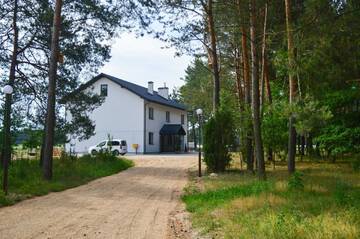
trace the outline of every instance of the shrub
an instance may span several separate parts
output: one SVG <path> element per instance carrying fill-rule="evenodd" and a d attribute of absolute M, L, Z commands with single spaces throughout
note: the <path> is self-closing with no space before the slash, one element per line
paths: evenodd
<path fill-rule="evenodd" d="M 300 172 L 296 172 L 292 174 L 288 182 L 288 186 L 289 190 L 303 190 L 304 188 L 303 177 L 303 173 Z"/>
<path fill-rule="evenodd" d="M 204 160 L 207 166 L 210 171 L 219 172 L 224 171 L 231 161 L 230 150 L 235 141 L 234 130 L 234 124 L 231 112 L 224 109 L 220 109 L 220 110 L 216 112 L 214 116 L 210 118 L 204 127 Z"/>

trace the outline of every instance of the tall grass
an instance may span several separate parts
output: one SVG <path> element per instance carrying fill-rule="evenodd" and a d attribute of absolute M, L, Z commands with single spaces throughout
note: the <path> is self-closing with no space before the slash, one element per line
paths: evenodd
<path fill-rule="evenodd" d="M 258 182 L 255 175 L 243 173 L 225 173 L 216 178 L 204 177 L 201 191 L 197 190 L 189 191 L 183 198 L 187 208 L 192 214 L 193 225 L 214 238 L 324 238 L 360 238 L 360 174 L 352 170 L 350 165 L 342 163 L 336 164 L 303 162 L 298 164 L 299 172 L 290 178 L 286 172 L 286 166 L 277 168 L 276 170 L 268 169 L 268 182 Z"/>
<path fill-rule="evenodd" d="M 60 191 L 83 184 L 97 178 L 114 174 L 133 166 L 133 162 L 125 159 L 121 159 L 108 155 L 99 155 L 95 157 L 83 156 L 78 158 L 62 157 L 59 159 L 54 159 L 53 166 L 53 178 L 50 182 L 43 179 L 41 170 L 38 160 L 18 160 L 12 161 L 9 170 L 9 193 L 6 197 L 3 193 L 0 193 L 0 206 L 10 205 L 16 202 L 30 197 L 43 195 L 51 192 Z M 2 179 L 2 169 L 0 172 L 0 176 Z"/>

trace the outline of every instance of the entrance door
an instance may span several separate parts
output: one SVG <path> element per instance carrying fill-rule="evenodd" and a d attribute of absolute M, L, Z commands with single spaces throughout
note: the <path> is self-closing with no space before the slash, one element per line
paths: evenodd
<path fill-rule="evenodd" d="M 182 150 L 181 147 L 181 137 L 183 137 L 184 136 L 176 135 L 162 135 L 160 136 L 161 148 L 161 152 L 178 152 Z"/>

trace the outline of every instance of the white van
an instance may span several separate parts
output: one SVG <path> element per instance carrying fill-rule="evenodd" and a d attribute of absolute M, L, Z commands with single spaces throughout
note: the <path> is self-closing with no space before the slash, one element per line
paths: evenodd
<path fill-rule="evenodd" d="M 101 141 L 101 142 L 94 146 L 89 147 L 88 152 L 89 154 L 96 155 L 97 153 L 111 150 L 112 154 L 116 156 L 121 155 L 125 155 L 127 152 L 127 142 L 124 140 L 118 139 L 114 139 L 110 141 L 108 140 Z"/>

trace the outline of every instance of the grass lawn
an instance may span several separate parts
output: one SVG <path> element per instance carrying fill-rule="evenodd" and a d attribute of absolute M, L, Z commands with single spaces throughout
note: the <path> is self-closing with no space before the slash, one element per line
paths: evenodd
<path fill-rule="evenodd" d="M 285 164 L 278 166 L 274 171 L 270 165 L 267 169 L 267 181 L 261 183 L 254 175 L 234 170 L 220 175 L 216 178 L 204 177 L 199 184 L 193 180 L 186 189 L 183 198 L 187 208 L 192 214 L 192 220 L 194 227 L 199 229 L 204 233 L 209 234 L 214 238 L 347 238 L 360 238 L 360 172 L 354 172 L 349 163 L 299 162 L 297 166 L 298 176 L 289 178 Z"/>
<path fill-rule="evenodd" d="M 9 171 L 9 193 L 6 197 L 1 190 L 0 195 L 0 206 L 10 205 L 22 200 L 30 197 L 44 195 L 50 192 L 62 191 L 63 190 L 84 184 L 94 179 L 114 174 L 133 166 L 133 162 L 122 158 L 109 157 L 102 155 L 97 156 L 97 157 L 85 156 L 75 159 L 54 159 L 53 166 L 53 178 L 51 181 L 47 181 L 42 178 L 42 175 L 38 160 L 16 160 L 12 161 Z M 0 172 L 0 176 L 2 179 L 2 169 Z"/>

